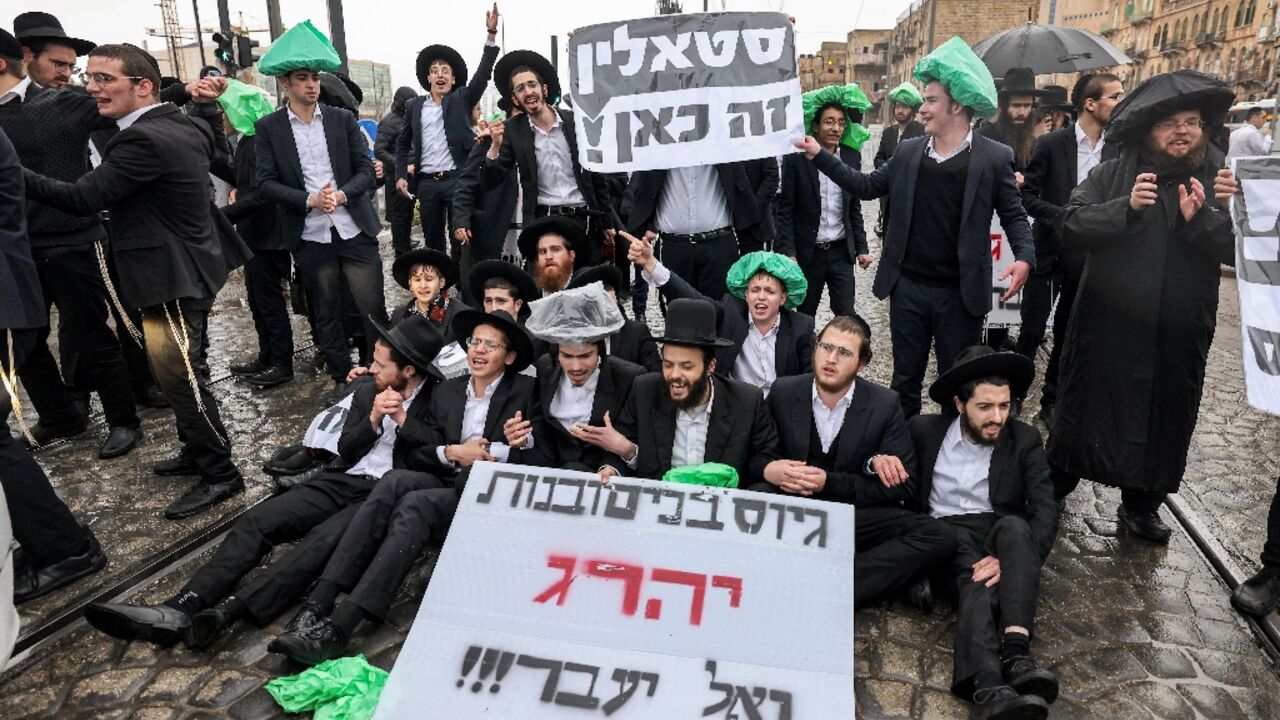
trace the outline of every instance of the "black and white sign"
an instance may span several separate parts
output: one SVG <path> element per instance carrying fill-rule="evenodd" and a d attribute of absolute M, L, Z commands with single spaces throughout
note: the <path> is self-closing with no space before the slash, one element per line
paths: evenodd
<path fill-rule="evenodd" d="M 1243 352 L 1242 356 L 1248 401 L 1251 406 L 1280 416 L 1280 157 L 1235 158 L 1233 169 L 1242 191 L 1232 198 L 1231 210 L 1235 224 L 1237 284 L 1241 306 Z"/>

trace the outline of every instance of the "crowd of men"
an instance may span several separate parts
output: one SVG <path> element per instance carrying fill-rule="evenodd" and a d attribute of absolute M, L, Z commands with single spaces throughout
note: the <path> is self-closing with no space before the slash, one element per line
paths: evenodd
<path fill-rule="evenodd" d="M 1220 264 L 1233 262 L 1231 221 L 1223 208 L 1237 187 L 1212 141 L 1234 98 L 1224 83 L 1191 70 L 1153 76 L 1127 95 L 1117 75 L 1084 73 L 1073 88 L 1037 88 L 1030 69 L 1011 69 L 997 88 L 985 66 L 958 37 L 937 48 L 887 97 L 892 113 L 869 173 L 861 172 L 866 96 L 854 85 L 805 94 L 806 136 L 787 157 L 607 176 L 581 167 L 572 113 L 551 63 L 533 51 L 497 51 L 498 6 L 487 12 L 482 62 L 471 76 L 457 50 L 431 44 L 416 59 L 423 94 L 402 87 L 380 127 L 373 160 L 355 120 L 361 89 L 327 64 L 313 28 L 273 45 L 285 104 L 267 108 L 222 78 L 167 82 L 144 50 L 68 38 L 52 15 L 27 12 L 0 34 L 0 294 L 6 421 L 14 405 L 23 441 L 0 432 L 0 474 L 22 553 L 14 588 L 21 603 L 103 568 L 107 558 L 92 532 L 66 509 L 28 448 L 85 433 L 92 392 L 110 429 L 99 455 L 119 458 L 141 441 L 136 405 L 172 407 L 182 451 L 152 468 L 157 475 L 199 478 L 164 514 L 176 520 L 204 511 L 244 489 L 205 363 L 209 310 L 231 271 L 243 265 L 258 347 L 231 371 L 262 390 L 294 379 L 290 302 L 304 314 L 346 422 L 328 449 L 314 442 L 284 448 L 267 470 L 294 478 L 238 519 L 215 552 L 174 597 L 156 606 L 97 603 L 85 612 L 92 626 L 112 636 L 207 649 L 241 619 L 262 625 L 303 603 L 271 650 L 311 665 L 344 654 L 359 623 L 382 620 L 426 545 L 442 542 L 473 464 L 491 460 L 657 480 L 673 469 L 709 464 L 743 488 L 856 506 L 855 606 L 899 598 L 927 610 L 936 591 L 958 608 L 953 691 L 989 718 L 1046 717 L 1059 682 L 1031 653 L 1041 569 L 1053 546 L 1063 501 L 1083 478 L 1121 489 L 1120 522 L 1134 538 L 1169 542 L 1157 509 L 1182 478 L 1215 323 Z M 854 274 L 876 262 L 873 295 L 889 302 L 893 383 L 885 388 L 862 376 L 872 360 L 871 328 L 854 310 Z M 983 329 L 992 301 L 991 216 L 1003 225 L 1014 256 L 1005 300 L 1022 291 L 1022 327 L 1015 340 Z M 1280 600 L 1280 553 L 1269 547 L 1262 572 L 1235 593 L 1238 608 L 1266 614 Z M 1055 297 L 1054 330 L 1040 413 L 1050 439 L 1016 416 L 1030 388 Z M 384 269 L 373 193 L 383 186 L 395 260 Z M 665 303 L 665 331 L 655 339 L 642 321 L 650 288 Z M 491 80 L 501 92 L 506 118 L 478 119 L 476 105 Z M 878 257 L 873 260 L 861 213 L 863 201 L 880 200 Z M 412 298 L 389 314 L 382 285 L 387 272 Z M 210 173 L 234 186 L 234 202 L 221 209 L 211 203 Z M 240 582 L 276 545 L 293 547 L 246 583 Z M 49 350 L 49 307 L 58 307 L 58 358 Z M 926 410 L 922 393 L 931 351 L 938 367 Z M 84 89 L 67 85 L 81 55 L 88 55 Z M 35 418 L 17 404 L 17 378 L 30 396 Z M 424 245 L 415 249 L 409 225 L 418 210 Z M 824 289 L 834 318 L 814 324 Z"/>

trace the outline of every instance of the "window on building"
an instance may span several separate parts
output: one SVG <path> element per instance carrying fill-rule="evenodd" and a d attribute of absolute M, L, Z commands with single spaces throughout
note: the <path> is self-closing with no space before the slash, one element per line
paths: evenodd
<path fill-rule="evenodd" d="M 1199 37 L 1200 31 L 1200 19 L 1197 15 L 1193 20 L 1191 33 L 1194 39 Z"/>
<path fill-rule="evenodd" d="M 1242 25 L 1245 6 L 1244 0 L 1241 0 L 1237 7 L 1233 27 L 1239 27 Z"/>
<path fill-rule="evenodd" d="M 1251 25 L 1254 21 L 1256 10 L 1256 0 L 1250 0 L 1249 4 L 1247 8 L 1244 23 L 1246 25 Z"/>

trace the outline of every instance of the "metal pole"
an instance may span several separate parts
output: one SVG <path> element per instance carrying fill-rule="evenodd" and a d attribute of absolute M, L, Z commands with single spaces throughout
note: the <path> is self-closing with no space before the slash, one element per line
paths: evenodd
<path fill-rule="evenodd" d="M 557 35 L 553 34 L 550 37 L 550 60 L 554 70 L 558 71 L 558 39 Z"/>
<path fill-rule="evenodd" d="M 204 45 L 198 5 L 198 0 L 192 0 L 195 24 L 195 32 L 201 60 L 202 68 L 208 64 Z"/>
<path fill-rule="evenodd" d="M 219 27 L 222 32 L 229 35 L 231 27 L 229 11 L 228 0 L 218 0 L 217 5 L 218 5 Z"/>
<path fill-rule="evenodd" d="M 270 35 L 273 42 L 283 34 L 284 30 L 280 10 L 279 0 L 266 0 Z"/>
<path fill-rule="evenodd" d="M 330 25 L 331 40 L 339 56 L 341 64 L 340 69 L 344 74 L 348 72 L 348 58 L 345 40 L 345 30 L 342 0 L 327 0 Z"/>

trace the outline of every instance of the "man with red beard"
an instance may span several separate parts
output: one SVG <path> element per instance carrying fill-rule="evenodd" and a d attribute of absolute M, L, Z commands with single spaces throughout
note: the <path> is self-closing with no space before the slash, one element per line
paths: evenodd
<path fill-rule="evenodd" d="M 977 133 L 1010 147 L 1014 152 L 1014 163 L 1019 187 L 1022 183 L 1022 175 L 1032 156 L 1036 137 L 1037 99 L 1044 93 L 1035 88 L 1035 77 L 1032 69 L 1024 68 L 1010 68 L 1002 79 L 998 94 L 999 114 L 996 121 L 979 127 Z"/>
<path fill-rule="evenodd" d="M 535 283 L 544 296 L 564 290 L 573 276 L 576 259 L 576 249 L 585 245 L 586 237 L 582 227 L 572 219 L 561 215 L 550 215 L 534 221 L 526 226 L 517 240 L 521 255 L 525 258 Z"/>

